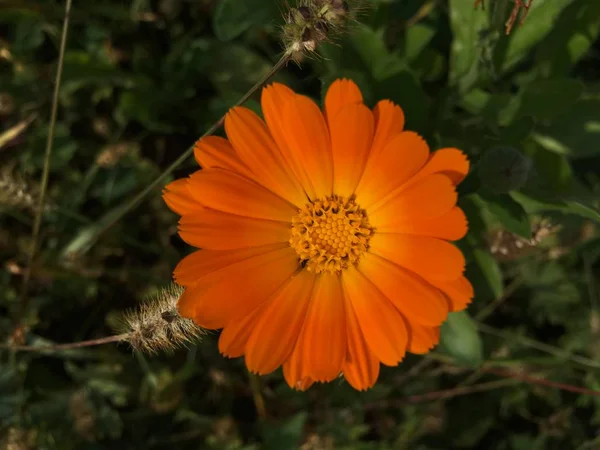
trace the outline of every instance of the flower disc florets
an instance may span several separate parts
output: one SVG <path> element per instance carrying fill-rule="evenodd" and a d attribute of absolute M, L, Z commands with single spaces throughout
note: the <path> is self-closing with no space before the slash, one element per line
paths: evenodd
<path fill-rule="evenodd" d="M 291 231 L 290 244 L 296 251 L 308 270 L 317 273 L 339 273 L 350 265 L 355 264 L 367 249 L 369 240 L 373 230 L 368 221 L 365 211 L 360 209 L 354 200 L 333 195 L 310 203 L 293 218 Z"/>

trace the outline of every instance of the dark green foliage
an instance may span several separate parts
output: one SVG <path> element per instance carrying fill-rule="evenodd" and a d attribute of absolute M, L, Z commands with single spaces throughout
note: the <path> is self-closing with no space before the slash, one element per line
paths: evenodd
<path fill-rule="evenodd" d="M 460 203 L 469 218 L 470 232 L 458 245 L 466 254 L 467 273 L 477 293 L 467 312 L 453 313 L 442 329 L 442 345 L 428 357 L 410 356 L 397 368 L 382 367 L 379 383 L 366 393 L 354 392 L 342 379 L 301 393 L 288 389 L 280 371 L 260 379 L 268 418 L 259 418 L 252 388 L 242 360 L 226 360 L 217 353 L 217 331 L 173 355 L 141 356 L 122 344 L 49 353 L 16 353 L 0 349 L 0 449 L 265 449 L 426 450 L 460 448 L 507 450 L 600 448 L 600 398 L 500 377 L 486 369 L 501 369 L 600 391 L 600 212 L 600 2 L 596 0 L 535 0 L 523 24 L 506 37 L 504 25 L 514 3 L 509 0 L 485 0 L 485 10 L 474 8 L 474 0 L 423 2 L 376 0 L 367 3 L 347 33 L 321 45 L 316 56 L 281 70 L 275 79 L 319 100 L 334 78 L 349 77 L 360 86 L 369 106 L 386 97 L 403 106 L 407 128 L 421 133 L 433 148 L 458 147 L 470 156 L 474 170 L 460 189 Z M 50 169 L 49 206 L 44 214 L 39 252 L 33 267 L 27 309 L 21 312 L 19 295 L 33 224 L 32 208 L 7 201 L 0 205 L 0 337 L 3 343 L 50 344 L 108 336 L 121 326 L 121 313 L 169 283 L 174 266 L 190 250 L 177 236 L 177 217 L 164 206 L 159 189 L 97 240 L 94 233 L 172 162 L 276 63 L 283 50 L 279 35 L 287 2 L 271 0 L 103 0 L 74 2 Z M 0 168 L 12 167 L 34 192 L 41 177 L 64 4 L 56 0 L 9 0 L 0 7 Z M 518 179 L 515 183 L 511 155 L 486 163 L 489 153 L 499 146 L 518 158 Z M 197 168 L 191 159 L 173 175 L 183 177 Z M 428 3 L 433 8 L 416 22 L 413 18 Z M 542 218 L 549 219 L 550 228 L 535 228 Z M 258 95 L 246 105 L 258 111 Z M 423 394 L 458 388 L 447 394 Z"/>

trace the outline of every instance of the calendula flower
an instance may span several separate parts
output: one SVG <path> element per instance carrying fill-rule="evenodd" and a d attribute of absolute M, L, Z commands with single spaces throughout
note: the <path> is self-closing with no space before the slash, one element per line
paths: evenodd
<path fill-rule="evenodd" d="M 401 108 L 384 99 L 372 110 L 365 106 L 359 88 L 349 80 L 338 80 L 328 89 L 323 112 L 312 100 L 280 84 L 272 84 L 262 91 L 263 120 L 247 108 L 233 107 L 224 121 L 228 139 L 211 136 L 197 142 L 194 155 L 203 170 L 167 186 L 164 199 L 181 217 L 179 231 L 183 241 L 201 249 L 183 259 L 174 271 L 175 280 L 186 288 L 178 303 L 179 313 L 207 329 L 222 329 L 218 349 L 228 357 L 244 356 L 249 371 L 266 375 L 282 365 L 287 384 L 302 391 L 315 382 L 328 382 L 342 374 L 356 390 L 371 388 L 378 376 L 380 363 L 396 366 L 408 352 L 425 354 L 439 342 L 439 327 L 450 312 L 464 309 L 474 294 L 463 274 L 465 261 L 461 252 L 449 241 L 461 239 L 467 231 L 467 219 L 457 204 L 456 186 L 466 175 L 470 166 L 463 152 L 449 147 L 430 154 L 427 143 L 414 132 L 404 130 L 404 115 Z"/>

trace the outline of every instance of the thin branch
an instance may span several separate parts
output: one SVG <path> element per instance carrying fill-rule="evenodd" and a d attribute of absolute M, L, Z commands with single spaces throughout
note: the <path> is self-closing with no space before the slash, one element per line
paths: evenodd
<path fill-rule="evenodd" d="M 117 335 L 95 339 L 64 344 L 36 346 L 17 346 L 4 344 L 0 344 L 0 350 L 8 350 L 20 352 L 52 352 L 97 346 L 105 344 L 119 342 L 127 340 L 132 333 L 124 333 Z"/>
<path fill-rule="evenodd" d="M 576 355 L 571 352 L 522 336 L 517 336 L 497 329 L 488 325 L 481 323 L 477 323 L 478 329 L 483 332 L 500 338 L 517 342 L 522 345 L 527 346 L 552 355 L 559 358 L 577 363 L 590 368 L 600 369 L 600 362 L 582 356 Z"/>
<path fill-rule="evenodd" d="M 476 320 L 481 321 L 485 320 L 491 314 L 500 306 L 507 300 L 523 285 L 524 281 L 523 277 L 518 276 L 512 280 L 512 281 L 504 290 L 502 295 L 489 304 L 482 310 L 476 315 Z"/>
<path fill-rule="evenodd" d="M 501 388 L 509 387 L 518 384 L 518 380 L 510 379 L 501 379 L 470 386 L 463 386 L 408 396 L 394 400 L 384 400 L 366 404 L 365 409 L 376 409 L 395 406 L 399 407 L 409 403 L 418 403 L 430 401 L 446 400 L 451 398 L 483 392 Z"/>
<path fill-rule="evenodd" d="M 92 246 L 99 237 L 129 212 L 141 203 L 143 199 L 157 187 L 162 184 L 169 175 L 192 155 L 195 147 L 192 145 L 175 161 L 166 169 L 151 183 L 142 191 L 136 196 L 128 202 L 120 206 L 110 214 L 108 219 L 92 233 L 88 241 L 90 242 L 88 249 Z M 280 59 L 246 94 L 234 105 L 234 107 L 242 105 L 276 74 L 282 68 L 291 60 L 291 53 L 286 53 Z M 201 138 L 214 134 L 223 124 L 225 120 L 226 113 L 204 133 Z"/>
<path fill-rule="evenodd" d="M 259 376 L 253 373 L 249 373 L 249 378 L 250 386 L 253 396 L 255 407 L 259 418 L 262 422 L 267 418 L 267 414 L 265 402 L 261 392 L 261 385 Z"/>
<path fill-rule="evenodd" d="M 49 129 L 45 153 L 39 199 L 32 234 L 32 239 L 28 257 L 27 268 L 24 275 L 22 287 L 19 317 L 22 319 L 26 312 L 27 308 L 27 300 L 28 288 L 31 275 L 31 271 L 37 250 L 42 218 L 49 175 L 50 162 L 53 146 L 59 99 L 60 88 L 65 54 L 72 0 L 66 0 L 64 18 L 59 53 L 58 65 L 56 74 Z"/>
<path fill-rule="evenodd" d="M 551 381 L 544 378 L 529 375 L 518 372 L 492 368 L 484 368 L 486 367 L 480 369 L 481 371 L 512 379 L 521 381 L 530 384 L 534 384 L 571 392 L 592 396 L 600 396 L 600 391 L 594 390 L 572 385 Z"/>

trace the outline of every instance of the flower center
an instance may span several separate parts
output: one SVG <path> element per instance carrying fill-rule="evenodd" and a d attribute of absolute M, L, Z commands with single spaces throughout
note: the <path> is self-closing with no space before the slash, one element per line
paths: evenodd
<path fill-rule="evenodd" d="M 338 273 L 352 264 L 356 264 L 362 254 L 368 247 L 368 243 L 373 230 L 368 221 L 365 211 L 359 208 L 354 200 L 334 195 L 309 203 L 306 208 L 292 218 L 291 236 L 289 242 L 296 251 L 308 270 L 317 273 Z"/>

